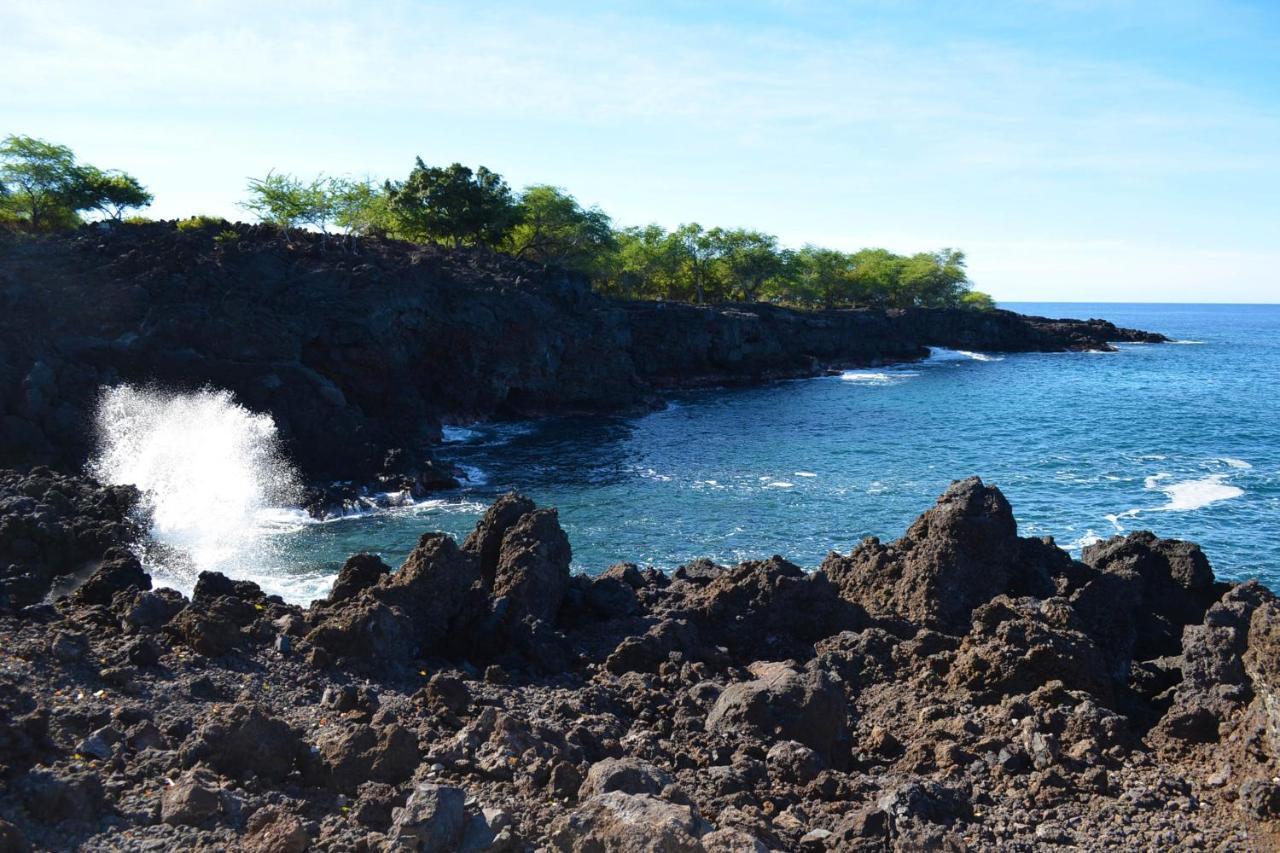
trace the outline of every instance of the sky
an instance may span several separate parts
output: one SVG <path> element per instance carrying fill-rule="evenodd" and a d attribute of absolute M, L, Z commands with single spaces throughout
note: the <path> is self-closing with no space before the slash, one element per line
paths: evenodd
<path fill-rule="evenodd" d="M 241 218 L 246 179 L 274 171 L 402 178 L 419 155 L 429 163 L 485 164 L 517 187 L 550 182 L 607 211 L 621 225 L 689 223 L 762 228 L 792 247 L 810 243 L 848 249 L 880 245 L 902 253 L 956 246 L 966 251 L 974 285 L 1002 300 L 1280 302 L 1280 0 L 936 0 L 680 2 L 321 2 L 0 0 L 0 54 L 6 57 L 6 83 L 0 90 L 0 134 L 23 133 L 70 145 L 84 161 L 133 173 L 157 196 L 149 215 L 166 218 L 202 213 Z"/>

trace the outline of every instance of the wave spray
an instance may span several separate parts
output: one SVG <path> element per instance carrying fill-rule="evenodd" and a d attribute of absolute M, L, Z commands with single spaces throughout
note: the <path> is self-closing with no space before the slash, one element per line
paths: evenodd
<path fill-rule="evenodd" d="M 142 491 L 151 532 L 142 557 L 155 582 L 190 593 L 200 571 L 211 570 L 260 583 L 265 590 L 296 600 L 314 589 L 315 579 L 300 576 L 279 565 L 278 537 L 308 522 L 304 513 L 290 508 L 298 499 L 299 478 L 282 453 L 276 427 L 270 416 L 245 409 L 228 391 L 208 389 L 186 394 L 122 385 L 103 389 L 96 414 L 98 452 L 89 465 L 90 473 L 107 484 L 133 484 Z"/>

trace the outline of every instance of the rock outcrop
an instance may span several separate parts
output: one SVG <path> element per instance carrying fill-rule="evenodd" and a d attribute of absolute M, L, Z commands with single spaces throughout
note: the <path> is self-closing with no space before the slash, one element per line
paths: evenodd
<path fill-rule="evenodd" d="M 297 233 L 287 239 L 272 227 L 239 225 L 180 232 L 173 223 L 89 226 L 70 235 L 30 240 L 0 232 L 0 467 L 48 464 L 76 470 L 92 449 L 91 416 L 101 387 L 127 382 L 193 390 L 208 385 L 229 390 L 249 409 L 271 413 L 293 461 L 311 483 L 353 479 L 381 491 L 418 493 L 457 485 L 459 473 L 423 451 L 445 422 L 581 411 L 621 411 L 647 408 L 663 388 L 817 375 L 831 368 L 919 359 L 933 346 L 1005 351 L 1106 349 L 1110 341 L 1163 340 L 1161 336 L 1094 321 L 1046 320 L 1003 312 L 948 310 L 798 312 L 769 305 L 698 306 L 613 300 L 594 294 L 584 279 L 487 252 Z M 306 502 L 316 515 L 381 500 L 357 485 L 314 490 Z"/>
<path fill-rule="evenodd" d="M 779 557 L 727 567 L 699 561 L 666 574 L 622 563 L 593 578 L 569 576 L 570 546 L 553 513 L 516 494 L 500 498 L 461 545 L 443 534 L 426 534 L 404 564 L 393 570 L 367 554 L 347 561 L 328 596 L 304 609 L 265 595 L 254 584 L 205 573 L 190 600 L 141 580 L 115 534 L 71 540 L 70 554 L 96 568 L 34 608 L 9 600 L 0 611 L 0 839 L 12 849 L 479 850 L 680 850 L 685 851 L 999 849 L 1273 849 L 1280 838 L 1280 602 L 1260 583 L 1219 583 L 1198 547 L 1140 532 L 1096 544 L 1075 560 L 1045 539 L 1022 538 L 1000 491 L 975 478 L 957 482 L 894 543 L 866 542 L 809 574 Z M 4 504 L 14 530 L 49 512 L 52 474 L 37 477 L 39 500 Z M 110 494 L 90 483 L 64 477 L 57 487 L 100 530 L 103 507 L 75 496 Z M 10 574 L 70 575 L 38 548 Z"/>

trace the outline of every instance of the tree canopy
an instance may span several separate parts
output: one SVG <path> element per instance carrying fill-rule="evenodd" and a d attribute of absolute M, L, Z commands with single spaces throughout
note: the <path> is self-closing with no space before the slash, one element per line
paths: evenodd
<path fill-rule="evenodd" d="M 458 163 L 445 167 L 428 166 L 418 157 L 414 168 L 404 181 L 386 184 L 390 213 L 396 231 L 409 238 L 427 242 L 446 242 L 455 246 L 474 245 L 496 247 L 506 239 L 519 219 L 519 208 L 510 188 L 502 177 L 482 166 L 475 170 Z"/>
<path fill-rule="evenodd" d="M 81 213 L 95 211 L 113 219 L 120 219 L 126 209 L 148 205 L 153 198 L 136 179 L 121 171 L 105 171 L 91 165 L 79 163 L 70 148 L 28 136 L 9 135 L 0 144 L 0 213 L 33 231 L 46 231 L 75 226 L 81 222 Z"/>

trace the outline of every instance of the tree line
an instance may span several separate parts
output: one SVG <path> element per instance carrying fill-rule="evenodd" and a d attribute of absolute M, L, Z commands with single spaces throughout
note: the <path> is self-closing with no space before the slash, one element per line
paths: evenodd
<path fill-rule="evenodd" d="M 853 307 L 994 307 L 990 297 L 971 288 L 963 252 L 953 249 L 902 255 L 878 248 L 849 252 L 809 245 L 796 249 L 781 246 L 775 236 L 754 229 L 711 227 L 689 222 L 671 230 L 657 224 L 619 228 L 600 207 L 586 207 L 562 188 L 540 183 L 515 192 L 501 175 L 481 166 L 474 170 L 464 165 L 432 166 L 418 158 L 409 174 L 400 181 L 317 176 L 311 179 L 274 171 L 249 181 L 243 208 L 261 220 L 286 230 L 300 228 L 463 247 L 483 247 L 541 264 L 588 275 L 599 291 L 624 298 L 677 300 L 704 303 L 765 301 L 809 308 Z M 131 176 L 78 163 L 69 149 L 26 137 L 10 136 L 0 146 L 0 216 L 36 231 L 75 226 L 90 211 L 118 220 L 126 209 L 148 205 L 152 196 Z"/>

